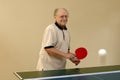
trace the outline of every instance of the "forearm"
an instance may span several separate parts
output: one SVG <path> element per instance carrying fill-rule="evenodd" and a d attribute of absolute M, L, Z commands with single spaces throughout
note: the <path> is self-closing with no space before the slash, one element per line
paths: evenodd
<path fill-rule="evenodd" d="M 59 55 L 68 59 L 72 57 L 74 57 L 74 55 L 69 53 L 65 53 L 61 51 L 57 50 L 59 49 L 53 48 L 48 48 L 44 49 L 46 50 L 48 54 L 54 55 L 55 54 Z"/>
<path fill-rule="evenodd" d="M 56 49 L 57 48 L 47 48 L 44 50 L 46 50 L 48 54 L 57 54 L 63 57 L 65 57 L 65 53 Z"/>
<path fill-rule="evenodd" d="M 56 55 L 56 54 L 71 60 L 71 61 L 77 65 L 80 63 L 80 60 L 77 59 L 74 54 L 73 54 L 68 51 L 68 53 L 65 53 L 58 50 L 54 48 L 46 48 L 48 49 L 44 49 L 46 50 L 48 54 L 52 55 Z"/>

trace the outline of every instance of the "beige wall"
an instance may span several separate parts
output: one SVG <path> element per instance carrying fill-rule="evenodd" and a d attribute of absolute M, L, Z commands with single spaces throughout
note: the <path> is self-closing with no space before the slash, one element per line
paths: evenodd
<path fill-rule="evenodd" d="M 103 65 L 111 65 L 120 64 L 120 48 L 120 34 L 120 5 L 120 0 L 58 0 L 6 0 L 0 0 L 0 80 L 18 80 L 13 74 L 13 72 L 18 71 L 27 71 L 36 70 L 35 68 L 37 63 L 39 50 L 40 48 L 43 31 L 46 26 L 51 23 L 54 22 L 53 13 L 54 9 L 59 7 L 63 7 L 68 9 L 70 14 L 68 25 L 70 31 L 71 37 L 71 48 L 73 52 L 77 47 L 83 46 L 87 48 L 89 52 L 89 54 L 86 59 L 82 60 L 80 65 L 76 66 L 75 66 L 70 62 L 68 60 L 67 68 L 82 67 L 89 67 Z M 100 58 L 98 55 L 98 50 L 101 48 L 105 48 L 107 51 L 106 61 L 101 64 L 100 62 Z"/>

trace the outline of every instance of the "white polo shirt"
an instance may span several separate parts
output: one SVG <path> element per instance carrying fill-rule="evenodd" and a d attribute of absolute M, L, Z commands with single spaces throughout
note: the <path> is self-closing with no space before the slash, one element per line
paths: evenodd
<path fill-rule="evenodd" d="M 45 29 L 43 38 L 42 43 L 41 49 L 39 54 L 39 58 L 37 66 L 38 71 L 39 70 L 43 70 L 41 69 L 46 70 L 52 70 L 61 69 L 65 68 L 66 63 L 66 59 L 63 57 L 57 54 L 53 54 L 53 55 L 48 54 L 45 50 L 45 48 L 49 48 L 53 47 L 65 53 L 67 53 L 70 48 L 70 38 L 69 33 L 66 27 L 64 28 L 66 29 L 62 29 L 57 23 L 54 23 L 50 25 Z"/>

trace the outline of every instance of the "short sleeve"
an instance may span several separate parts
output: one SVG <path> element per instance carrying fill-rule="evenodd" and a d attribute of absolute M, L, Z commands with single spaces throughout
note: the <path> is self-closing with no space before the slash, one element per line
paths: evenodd
<path fill-rule="evenodd" d="M 55 46 L 57 41 L 56 31 L 55 30 L 53 26 L 49 26 L 45 29 L 42 43 L 42 46 L 45 48 L 50 48 Z"/>

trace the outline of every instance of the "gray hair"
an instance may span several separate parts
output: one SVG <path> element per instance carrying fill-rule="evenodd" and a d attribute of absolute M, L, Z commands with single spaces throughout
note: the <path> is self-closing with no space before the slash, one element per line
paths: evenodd
<path fill-rule="evenodd" d="M 54 11 L 54 15 L 55 17 L 59 9 L 63 9 L 64 10 L 68 13 L 67 9 L 63 8 L 56 8 Z"/>

